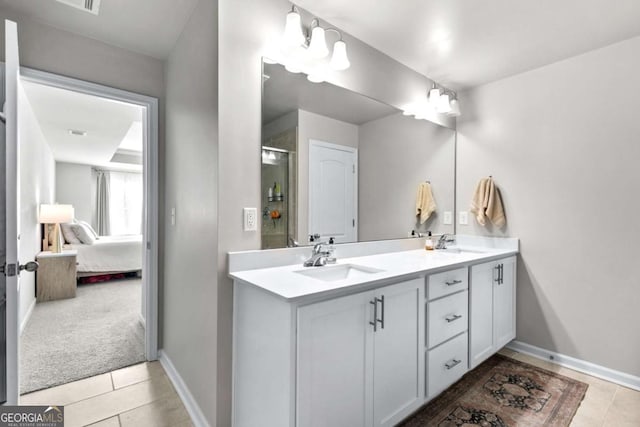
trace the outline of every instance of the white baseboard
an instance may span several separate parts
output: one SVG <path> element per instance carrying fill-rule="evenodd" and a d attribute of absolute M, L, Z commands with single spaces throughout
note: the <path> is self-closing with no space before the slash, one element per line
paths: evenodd
<path fill-rule="evenodd" d="M 205 417 L 190 391 L 173 364 L 166 353 L 162 350 L 159 350 L 159 360 L 169 378 L 186 408 L 195 427 L 210 427 Z"/>
<path fill-rule="evenodd" d="M 37 301 L 36 298 L 34 298 L 27 311 L 20 325 L 20 330 L 19 332 L 21 336 L 23 332 L 26 327 L 26 326 L 32 315 Z"/>
<path fill-rule="evenodd" d="M 522 342 L 514 340 L 505 347 L 510 349 L 543 360 L 577 371 L 626 387 L 640 391 L 640 377 L 618 371 L 586 361 L 538 347 Z"/>

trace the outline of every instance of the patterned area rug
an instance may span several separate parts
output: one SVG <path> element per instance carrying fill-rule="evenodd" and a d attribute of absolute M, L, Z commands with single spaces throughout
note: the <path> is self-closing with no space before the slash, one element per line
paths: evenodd
<path fill-rule="evenodd" d="M 560 427 L 569 425 L 586 392 L 588 385 L 564 376 L 497 354 L 466 375 L 454 385 L 423 407 L 400 426 L 407 427 L 471 427 L 475 426 L 490 427 Z"/>

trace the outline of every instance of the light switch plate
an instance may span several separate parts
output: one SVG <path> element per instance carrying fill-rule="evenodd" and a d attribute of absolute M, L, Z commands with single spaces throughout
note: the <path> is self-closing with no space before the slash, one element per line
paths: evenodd
<path fill-rule="evenodd" d="M 244 231 L 257 231 L 257 208 L 243 208 L 244 227 Z"/>
<path fill-rule="evenodd" d="M 452 212 L 450 211 L 445 211 L 443 217 L 443 224 L 446 225 L 451 225 L 452 223 Z"/>
<path fill-rule="evenodd" d="M 462 225 L 468 225 L 468 212 L 465 211 L 461 211 L 459 214 L 459 223 Z"/>

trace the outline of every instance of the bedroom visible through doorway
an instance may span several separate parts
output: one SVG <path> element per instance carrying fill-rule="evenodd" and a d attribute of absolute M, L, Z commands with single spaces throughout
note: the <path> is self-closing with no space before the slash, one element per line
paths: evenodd
<path fill-rule="evenodd" d="M 31 290 L 28 283 L 21 284 L 20 389 L 21 394 L 77 380 L 147 360 L 145 323 L 148 275 L 146 233 L 148 229 L 147 190 L 145 167 L 148 114 L 147 107 L 26 79 L 22 82 L 21 109 L 25 129 L 20 138 L 20 151 L 26 158 L 21 161 L 21 206 L 36 206 L 36 212 L 23 210 L 20 227 L 38 227 L 32 234 L 39 237 L 36 242 L 26 242 L 22 232 L 21 246 L 37 244 L 36 259 L 40 265 Z M 60 252 L 57 246 L 58 240 L 62 245 Z"/>

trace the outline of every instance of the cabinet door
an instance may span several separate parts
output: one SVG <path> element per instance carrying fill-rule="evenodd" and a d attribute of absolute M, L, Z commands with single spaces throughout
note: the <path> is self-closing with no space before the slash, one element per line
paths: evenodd
<path fill-rule="evenodd" d="M 424 335 L 420 326 L 424 321 L 424 279 L 416 279 L 375 290 L 378 301 L 378 319 L 384 320 L 383 324 L 379 324 L 374 336 L 373 389 L 373 408 L 374 426 L 393 426 L 420 406 L 424 401 Z"/>
<path fill-rule="evenodd" d="M 472 266 L 471 269 L 470 298 L 469 336 L 469 368 L 473 369 L 493 354 L 494 350 L 493 306 L 494 302 L 493 295 L 493 290 L 494 284 L 498 277 L 497 262 L 489 262 Z"/>
<path fill-rule="evenodd" d="M 300 307 L 298 311 L 297 352 L 297 427 L 304 427 L 367 427 L 371 426 L 371 408 L 373 337 L 373 327 L 369 323 L 373 318 L 372 291 Z"/>
<path fill-rule="evenodd" d="M 494 293 L 493 298 L 495 350 L 498 350 L 514 339 L 516 334 L 515 325 L 515 295 L 516 273 L 516 257 L 512 257 L 498 261 L 502 267 L 501 280 L 494 283 Z"/>

